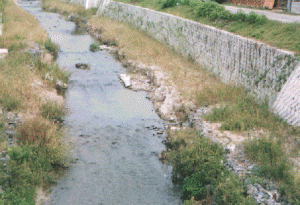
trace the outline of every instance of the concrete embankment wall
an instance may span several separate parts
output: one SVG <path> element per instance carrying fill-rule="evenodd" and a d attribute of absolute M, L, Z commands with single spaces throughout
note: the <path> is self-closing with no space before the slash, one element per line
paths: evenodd
<path fill-rule="evenodd" d="M 278 49 L 257 41 L 249 39 L 209 26 L 168 14 L 148 9 L 108 0 L 91 0 L 95 5 L 99 5 L 98 14 L 103 15 L 112 19 L 128 23 L 134 27 L 144 31 L 154 38 L 172 47 L 179 52 L 194 59 L 219 76 L 224 83 L 235 83 L 243 86 L 252 93 L 255 98 L 261 101 L 267 98 L 276 113 L 277 113 L 291 124 L 300 125 L 300 119 L 298 98 L 300 100 L 300 81 L 299 79 L 300 75 L 299 60 L 291 52 Z"/>

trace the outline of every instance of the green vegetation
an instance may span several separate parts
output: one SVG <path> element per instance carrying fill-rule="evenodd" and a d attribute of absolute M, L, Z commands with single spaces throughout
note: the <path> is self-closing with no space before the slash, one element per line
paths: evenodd
<path fill-rule="evenodd" d="M 281 124 L 284 124 L 282 120 L 268 110 L 268 103 L 266 100 L 263 104 L 258 104 L 253 98 L 245 94 L 242 96 L 234 96 L 232 100 L 236 102 L 222 106 L 218 108 L 214 108 L 210 114 L 206 116 L 206 119 L 213 122 L 223 122 L 221 126 L 221 130 L 240 131 L 245 131 L 250 130 L 254 128 L 258 129 L 259 128 L 263 128 L 269 130 L 277 130 Z M 285 126 L 289 126 L 286 123 Z"/>
<path fill-rule="evenodd" d="M 188 200 L 184 203 L 187 204 L 192 203 L 191 199 L 204 203 L 208 203 L 210 200 L 214 199 L 217 204 L 256 204 L 251 200 L 246 198 L 244 186 L 241 180 L 236 175 L 232 174 L 225 168 L 224 163 L 226 159 L 224 157 L 224 149 L 219 145 L 213 142 L 209 139 L 201 136 L 196 132 L 188 130 L 184 131 L 179 131 L 174 133 L 168 145 L 171 150 L 167 155 L 168 160 L 173 166 L 173 181 L 181 184 L 182 186 L 183 199 Z"/>
<path fill-rule="evenodd" d="M 265 16 L 252 13 L 247 15 L 242 12 L 235 14 L 231 14 L 221 5 L 213 1 L 207 1 L 203 2 L 200 0 L 141 0 L 137 1 L 127 0 L 116 0 L 120 2 L 129 3 L 161 11 L 200 22 L 205 24 L 224 29 L 231 32 L 247 37 L 254 38 L 276 47 L 293 51 L 300 53 L 300 40 L 298 36 L 300 32 L 300 23 L 295 23 L 289 24 L 268 20 Z"/>
<path fill-rule="evenodd" d="M 47 39 L 44 43 L 45 50 L 46 48 L 52 55 L 57 56 L 58 50 L 59 50 L 59 46 L 52 42 L 51 39 Z"/>
<path fill-rule="evenodd" d="M 58 128 L 42 118 L 37 117 L 32 120 L 29 120 L 19 127 L 18 142 L 18 146 L 13 147 L 8 150 L 10 160 L 6 171 L 2 170 L 0 181 L 5 191 L 0 200 L 0 204 L 34 204 L 36 193 L 36 187 L 48 183 L 53 183 L 59 170 L 58 168 L 63 163 L 64 153 L 62 152 L 63 148 L 59 140 L 61 136 L 57 131 Z"/>
<path fill-rule="evenodd" d="M 92 43 L 90 46 L 90 51 L 95 52 L 99 50 L 99 43 Z"/>
<path fill-rule="evenodd" d="M 48 102 L 44 104 L 43 104 L 41 108 L 42 111 L 41 112 L 42 117 L 47 118 L 50 120 L 54 120 L 54 121 L 59 123 L 63 122 L 63 118 L 66 113 L 65 108 L 61 105 L 57 103 L 53 102 Z"/>
<path fill-rule="evenodd" d="M 250 140 L 244 141 L 244 148 L 246 153 L 254 160 L 260 164 L 260 165 L 256 171 L 256 175 L 260 177 L 267 178 L 277 181 L 280 186 L 281 196 L 285 196 L 292 204 L 300 204 L 300 190 L 299 181 L 291 163 L 289 159 L 289 156 L 281 140 L 279 140 L 273 137 L 261 137 Z"/>
<path fill-rule="evenodd" d="M 36 193 L 37 187 L 45 187 L 54 182 L 61 172 L 64 167 L 65 161 L 67 156 L 65 146 L 61 139 L 63 134 L 59 125 L 54 123 L 61 121 L 65 111 L 62 102 L 56 101 L 45 100 L 46 93 L 56 97 L 55 85 L 58 80 L 67 82 L 70 74 L 59 69 L 58 65 L 51 62 L 43 62 L 39 56 L 36 56 L 24 51 L 31 48 L 34 42 L 40 45 L 41 49 L 45 48 L 50 52 L 54 54 L 59 48 L 49 40 L 45 31 L 39 24 L 37 20 L 27 12 L 18 7 L 12 0 L 6 2 L 3 14 L 5 27 L 2 36 L 0 36 L 0 47 L 8 48 L 10 52 L 5 58 L 0 60 L 0 108 L 4 107 L 4 112 L 10 112 L 22 116 L 23 124 L 17 126 L 17 146 L 8 147 L 6 140 L 5 130 L 7 130 L 7 120 L 0 114 L 0 152 L 6 151 L 10 158 L 6 167 L 0 167 L 0 181 L 3 191 L 0 195 L 0 204 L 10 205 L 19 204 L 35 204 Z M 48 73 L 51 79 L 44 77 Z"/>

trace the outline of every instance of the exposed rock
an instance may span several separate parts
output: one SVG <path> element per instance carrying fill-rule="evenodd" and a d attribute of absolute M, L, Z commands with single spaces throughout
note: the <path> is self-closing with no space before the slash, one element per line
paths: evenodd
<path fill-rule="evenodd" d="M 7 137 L 12 138 L 14 136 L 14 132 L 9 130 L 5 131 L 5 133 L 9 136 Z"/>
<path fill-rule="evenodd" d="M 227 153 L 231 153 L 235 151 L 236 145 L 232 144 L 231 144 L 227 145 L 227 147 L 225 149 Z"/>
<path fill-rule="evenodd" d="M 131 83 L 130 76 L 129 76 L 126 74 L 120 74 L 120 78 L 124 84 L 126 88 L 130 87 L 131 85 Z"/>
<path fill-rule="evenodd" d="M 78 69 L 86 70 L 91 68 L 90 67 L 88 64 L 82 63 L 79 63 L 75 64 L 75 67 Z"/>
<path fill-rule="evenodd" d="M 53 81 L 53 77 L 49 74 L 51 73 L 46 73 L 45 75 L 45 79 L 48 80 Z"/>
<path fill-rule="evenodd" d="M 56 85 L 57 86 L 63 89 L 67 89 L 68 88 L 67 84 L 66 84 L 59 80 L 57 80 Z"/>
<path fill-rule="evenodd" d="M 71 21 L 75 21 L 76 18 L 78 18 L 78 15 L 73 13 L 71 13 L 66 19 L 66 20 Z"/>
<path fill-rule="evenodd" d="M 0 49 L 0 59 L 5 58 L 3 57 L 7 56 L 8 52 L 8 49 Z"/>
<path fill-rule="evenodd" d="M 29 53 L 33 56 L 39 57 L 41 55 L 41 51 L 38 44 L 33 42 L 29 42 L 27 43 L 29 46 L 29 48 L 24 50 L 24 52 L 28 52 Z"/>

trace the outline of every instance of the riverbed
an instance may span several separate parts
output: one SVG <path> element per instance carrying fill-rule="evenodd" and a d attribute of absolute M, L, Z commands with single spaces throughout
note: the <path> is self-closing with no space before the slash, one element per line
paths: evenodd
<path fill-rule="evenodd" d="M 66 174 L 50 191 L 51 204 L 104 204 L 182 204 L 179 188 L 172 183 L 171 178 L 172 167 L 162 164 L 157 157 L 165 148 L 161 141 L 167 136 L 158 134 L 157 130 L 163 130 L 165 123 L 153 110 L 152 102 L 146 99 L 146 92 L 136 92 L 124 88 L 120 81 L 118 76 L 126 71 L 113 55 L 105 51 L 91 52 L 88 47 L 96 41 L 84 31 L 78 30 L 73 22 L 66 21 L 58 14 L 43 12 L 37 2 L 20 4 L 22 7 L 37 17 L 41 24 L 47 31 L 51 39 L 60 46 L 57 62 L 61 67 L 67 69 L 72 73 L 65 96 L 65 101 L 70 113 L 66 116 L 64 125 L 68 133 L 66 137 L 70 145 L 72 162 Z M 90 65 L 90 70 L 80 70 L 75 67 L 75 63 L 86 63 Z"/>

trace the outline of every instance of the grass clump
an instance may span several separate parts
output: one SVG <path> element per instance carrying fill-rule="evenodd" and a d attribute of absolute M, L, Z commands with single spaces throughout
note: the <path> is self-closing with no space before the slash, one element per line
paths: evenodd
<path fill-rule="evenodd" d="M 289 155 L 284 147 L 285 146 L 279 138 L 279 140 L 273 137 L 268 137 L 263 137 L 251 139 L 244 142 L 244 147 L 246 154 L 260 165 L 257 169 L 255 174 L 261 177 L 268 178 L 277 181 L 280 186 L 281 195 L 287 197 L 288 201 L 294 204 L 300 203 L 300 181 L 297 179 L 296 174 L 293 170 L 293 166 L 289 159 Z"/>
<path fill-rule="evenodd" d="M 209 200 L 213 200 L 218 204 L 255 204 L 244 196 L 245 191 L 242 183 L 237 176 L 228 172 L 224 165 L 225 160 L 224 155 L 224 149 L 219 144 L 213 143 L 210 139 L 202 137 L 196 132 L 188 130 L 176 132 L 172 138 L 169 144 L 172 150 L 167 157 L 173 166 L 173 181 L 182 184 L 182 195 L 183 199 L 188 200 L 186 203 L 193 198 L 195 200 L 204 202 Z"/>
<path fill-rule="evenodd" d="M 49 183 L 53 183 L 59 172 L 58 166 L 62 164 L 65 154 L 61 151 L 64 149 L 60 146 L 64 146 L 60 142 L 61 135 L 57 131 L 57 127 L 53 125 L 43 118 L 37 117 L 24 123 L 19 129 L 18 140 L 18 146 L 11 147 L 8 151 L 10 158 L 6 171 L 1 170 L 7 173 L 0 176 L 0 180 L 4 188 L 4 195 L 0 200 L 1 204 L 34 204 L 36 193 L 36 187 Z"/>
<path fill-rule="evenodd" d="M 59 50 L 59 46 L 56 44 L 52 42 L 50 38 L 48 38 L 44 43 L 45 50 L 46 48 L 52 55 L 57 56 Z"/>
<path fill-rule="evenodd" d="M 291 180 L 291 171 L 292 167 L 289 161 L 286 153 L 282 147 L 283 145 L 280 140 L 265 137 L 261 137 L 256 139 L 250 140 L 246 142 L 244 147 L 247 154 L 253 159 L 258 162 L 262 165 L 259 170 L 260 175 L 267 176 L 268 178 L 272 178 L 276 180 L 280 180 L 289 181 Z"/>
<path fill-rule="evenodd" d="M 41 113 L 42 117 L 52 120 L 54 120 L 54 122 L 56 122 L 60 123 L 64 121 L 63 118 L 66 113 L 64 106 L 61 105 L 57 103 L 53 102 L 46 102 L 48 103 L 43 104 L 41 108 Z"/>
<path fill-rule="evenodd" d="M 67 83 L 69 79 L 70 75 L 70 73 L 64 70 L 61 70 L 59 66 L 56 64 L 51 63 L 43 62 L 39 59 L 38 58 L 35 62 L 34 60 L 34 68 L 42 77 L 43 78 L 49 82 L 52 86 L 56 86 L 57 81 L 59 80 L 63 82 L 63 83 Z"/>
<path fill-rule="evenodd" d="M 99 50 L 99 43 L 93 43 L 91 44 L 89 49 L 91 50 L 89 51 L 95 52 Z"/>

